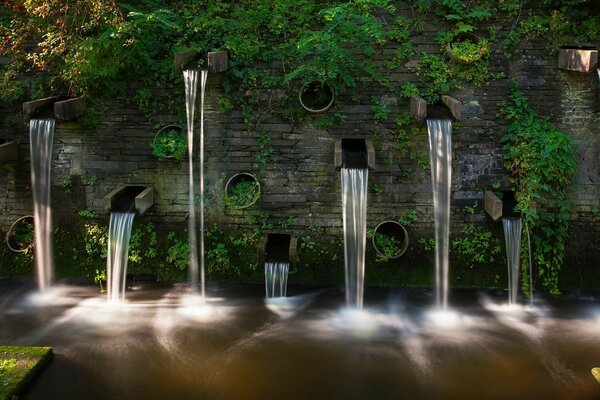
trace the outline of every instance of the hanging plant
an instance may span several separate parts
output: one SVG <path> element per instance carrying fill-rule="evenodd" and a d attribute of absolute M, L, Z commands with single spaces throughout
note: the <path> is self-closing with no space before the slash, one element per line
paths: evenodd
<path fill-rule="evenodd" d="M 156 134 L 153 141 L 150 146 L 153 150 L 153 154 L 160 159 L 175 159 L 180 161 L 184 159 L 188 149 L 187 138 L 183 133 L 180 126 L 176 125 L 167 125 L 159 130 Z"/>
<path fill-rule="evenodd" d="M 225 189 L 225 203 L 229 208 L 236 209 L 241 209 L 249 207 L 255 204 L 260 197 L 261 193 L 260 183 L 256 177 L 249 173 L 241 173 L 235 175 L 228 180 Z"/>

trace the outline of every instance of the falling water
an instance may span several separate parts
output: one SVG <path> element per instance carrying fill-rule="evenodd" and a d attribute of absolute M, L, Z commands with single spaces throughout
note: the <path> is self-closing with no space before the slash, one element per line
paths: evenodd
<path fill-rule="evenodd" d="M 35 252 L 36 276 L 39 290 L 45 290 L 49 288 L 53 279 L 53 255 L 51 238 L 52 226 L 51 203 L 51 179 L 50 175 L 51 169 L 53 139 L 55 123 L 55 119 L 31 119 L 30 124 L 30 143 L 31 165 L 31 175 L 33 198 L 35 229 Z"/>
<path fill-rule="evenodd" d="M 135 213 L 131 212 L 112 212 L 110 216 L 108 240 L 107 275 L 107 290 L 108 300 L 116 302 L 123 301 L 125 296 L 125 288 L 130 238 Z"/>
<path fill-rule="evenodd" d="M 189 181 L 189 212 L 188 227 L 190 254 L 190 278 L 192 291 L 197 293 L 200 275 L 200 295 L 204 300 L 205 296 L 204 248 L 204 96 L 208 71 L 186 70 L 183 72 L 184 78 L 185 88 L 187 123 L 188 147 Z M 198 263 L 198 252 L 197 245 L 194 194 L 193 165 L 194 127 L 194 119 L 196 95 L 198 76 L 200 72 L 201 92 L 201 115 L 200 144 L 199 148 L 200 158 L 199 164 L 200 174 L 200 269 Z"/>
<path fill-rule="evenodd" d="M 431 170 L 434 208 L 436 253 L 435 263 L 436 269 L 435 281 L 436 285 L 436 298 L 437 306 L 444 310 L 448 308 L 449 262 L 449 230 L 452 163 L 452 120 L 445 120 L 427 119 L 429 135 Z"/>
<path fill-rule="evenodd" d="M 345 280 L 347 305 L 361 309 L 363 305 L 364 277 L 365 263 L 366 228 L 367 198 L 368 169 L 341 168 L 341 178 L 343 217 L 345 264 Z"/>
<path fill-rule="evenodd" d="M 517 304 L 520 264 L 520 252 L 521 242 L 522 222 L 520 218 L 503 218 L 503 223 L 505 239 L 507 260 L 508 271 L 509 305 Z"/>
<path fill-rule="evenodd" d="M 267 298 L 286 297 L 287 289 L 287 284 L 289 268 L 289 262 L 265 262 L 265 280 L 266 294 Z"/>

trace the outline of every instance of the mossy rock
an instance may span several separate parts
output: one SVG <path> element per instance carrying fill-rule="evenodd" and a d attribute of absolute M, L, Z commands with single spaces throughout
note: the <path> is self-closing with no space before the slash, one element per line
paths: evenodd
<path fill-rule="evenodd" d="M 53 353 L 51 347 L 28 347 L 6 346 L 0 346 L 0 400 L 7 400 L 23 391 L 26 387 L 45 365 L 52 359 Z"/>

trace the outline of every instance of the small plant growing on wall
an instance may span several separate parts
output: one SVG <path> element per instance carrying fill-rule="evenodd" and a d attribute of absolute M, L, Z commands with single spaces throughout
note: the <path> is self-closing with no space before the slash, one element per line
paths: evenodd
<path fill-rule="evenodd" d="M 246 173 L 238 174 L 232 177 L 227 183 L 225 191 L 225 203 L 229 208 L 236 209 L 240 209 L 248 207 L 256 203 L 260 197 L 261 190 L 259 181 L 253 175 Z"/>
<path fill-rule="evenodd" d="M 153 154 L 160 159 L 175 159 L 180 161 L 184 159 L 188 148 L 186 136 L 181 131 L 181 127 L 174 125 L 167 125 L 158 131 L 153 141 L 150 145 L 153 150 Z"/>
<path fill-rule="evenodd" d="M 453 41 L 447 45 L 447 52 L 451 60 L 464 64 L 471 64 L 480 60 L 489 55 L 489 43 L 486 39 L 481 39 L 474 35 L 469 35 Z"/>
<path fill-rule="evenodd" d="M 374 235 L 374 241 L 377 251 L 376 260 L 380 262 L 386 262 L 392 259 L 397 257 L 402 250 L 401 243 L 398 239 L 392 236 L 388 235 L 384 233 L 376 232 Z"/>

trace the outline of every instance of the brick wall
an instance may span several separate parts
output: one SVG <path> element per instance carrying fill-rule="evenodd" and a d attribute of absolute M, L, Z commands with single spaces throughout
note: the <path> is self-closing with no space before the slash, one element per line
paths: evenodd
<path fill-rule="evenodd" d="M 407 158 L 399 159 L 393 140 L 396 129 L 394 119 L 400 111 L 408 110 L 407 101 L 399 96 L 399 87 L 406 82 L 418 83 L 422 79 L 405 68 L 389 74 L 392 92 L 370 82 L 360 88 L 358 102 L 342 95 L 340 112 L 348 116 L 344 123 L 325 130 L 316 129 L 312 116 L 303 124 L 290 124 L 271 117 L 262 121 L 261 130 L 270 135 L 275 161 L 267 165 L 264 173 L 258 172 L 262 187 L 262 197 L 256 205 L 247 211 L 223 211 L 220 198 L 226 179 L 238 172 L 256 172 L 251 168 L 260 145 L 254 131 L 248 131 L 241 112 L 237 109 L 227 116 L 218 113 L 218 99 L 225 93 L 217 82 L 207 88 L 206 121 L 206 175 L 213 219 L 225 224 L 245 226 L 247 213 L 253 210 L 266 211 L 273 221 L 292 216 L 295 222 L 289 231 L 299 233 L 310 225 L 326 226 L 333 233 L 341 233 L 341 202 L 339 174 L 333 167 L 334 140 L 349 137 L 364 137 L 372 140 L 376 151 L 376 168 L 369 176 L 370 186 L 376 183 L 382 187 L 383 193 L 369 192 L 368 225 L 373 227 L 383 220 L 393 218 L 409 210 L 416 210 L 420 218 L 410 234 L 433 237 L 432 197 L 429 171 Z M 97 131 L 86 131 L 77 123 L 58 123 L 55 135 L 53 165 L 53 205 L 57 221 L 75 216 L 79 210 L 88 208 L 102 213 L 102 197 L 118 185 L 129 184 L 153 186 L 156 190 L 155 206 L 145 217 L 161 225 L 184 228 L 187 211 L 187 163 L 174 161 L 160 161 L 153 157 L 149 145 L 156 131 L 135 106 L 114 103 L 102 116 Z M 598 259 L 600 230 L 598 214 L 600 194 L 598 77 L 594 74 L 567 73 L 557 69 L 556 55 L 549 53 L 543 40 L 524 44 L 517 61 L 510 61 L 495 52 L 490 63 L 493 69 L 518 78 L 518 84 L 540 115 L 549 117 L 579 142 L 581 168 L 572 195 L 574 204 L 571 258 L 582 261 Z M 508 181 L 503 165 L 500 139 L 503 123 L 497 116 L 501 103 L 507 99 L 509 79 L 491 81 L 481 87 L 466 86 L 451 95 L 465 104 L 462 121 L 454 128 L 453 145 L 452 230 L 456 233 L 465 222 L 492 224 L 483 214 L 465 216 L 462 210 L 465 205 L 482 204 L 483 191 L 496 181 L 507 187 Z M 20 159 L 17 163 L 0 166 L 0 233 L 5 231 L 17 217 L 31 212 L 27 127 L 19 110 L 3 107 L 0 111 L 0 138 L 19 138 Z M 423 32 L 419 32 L 411 39 L 417 51 L 440 52 L 435 40 L 438 27 L 426 23 Z M 375 124 L 371 110 L 371 96 L 376 96 L 392 111 L 386 121 Z M 396 50 L 393 44 L 378 50 L 373 59 L 383 65 Z M 428 152 L 427 136 L 414 138 L 411 150 Z M 95 185 L 80 184 L 79 175 L 87 182 L 92 175 L 98 179 Z M 176 122 L 177 116 L 166 115 L 157 117 L 166 122 Z"/>

